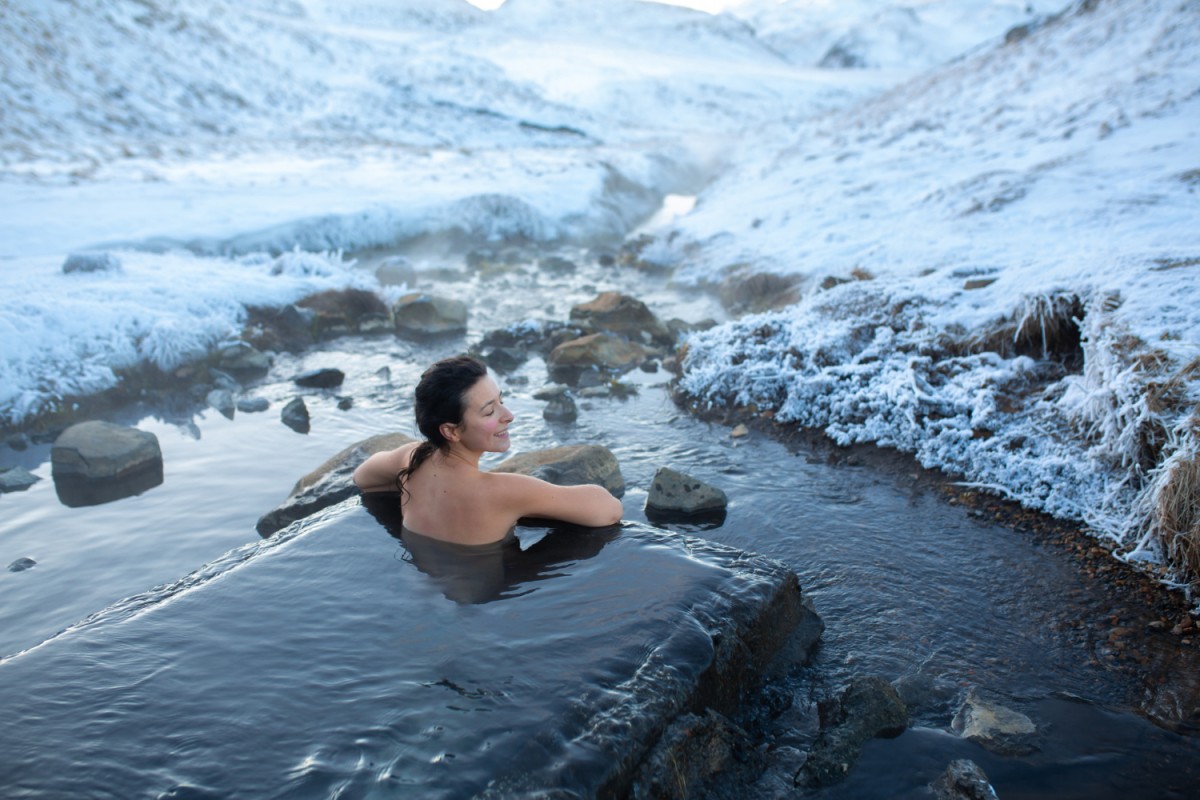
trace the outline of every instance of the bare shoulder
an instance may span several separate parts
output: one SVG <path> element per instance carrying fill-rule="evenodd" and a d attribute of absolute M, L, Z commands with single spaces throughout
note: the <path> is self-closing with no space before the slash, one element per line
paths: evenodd
<path fill-rule="evenodd" d="M 371 455 L 356 468 L 353 474 L 353 480 L 360 490 L 365 492 L 378 491 L 395 491 L 396 474 L 408 467 L 413 452 L 420 442 L 410 442 L 392 450 L 381 451 Z"/>

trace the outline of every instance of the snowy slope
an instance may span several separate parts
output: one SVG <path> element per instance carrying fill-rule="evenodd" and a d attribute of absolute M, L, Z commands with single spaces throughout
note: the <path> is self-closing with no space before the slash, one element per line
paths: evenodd
<path fill-rule="evenodd" d="M 1200 532 L 1195 492 L 1170 514 L 1162 510 L 1198 479 L 1196 405 L 1200 398 L 1200 58 L 1200 6 L 1175 0 L 1083 2 L 1024 36 L 922 76 L 874 100 L 801 127 L 789 149 L 775 156 L 749 156 L 706 192 L 672 238 L 664 260 L 687 260 L 679 279 L 696 282 L 757 270 L 796 275 L 809 294 L 787 311 L 750 318 L 696 337 L 690 349 L 685 386 L 699 397 L 769 406 L 782 419 L 823 428 L 840 441 L 873 441 L 915 451 L 923 463 L 955 472 L 1034 507 L 1087 521 L 1137 557 L 1184 559 L 1186 537 Z"/>

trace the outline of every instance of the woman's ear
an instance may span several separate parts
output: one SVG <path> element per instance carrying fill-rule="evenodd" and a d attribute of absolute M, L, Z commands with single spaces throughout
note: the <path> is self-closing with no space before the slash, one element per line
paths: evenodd
<path fill-rule="evenodd" d="M 442 423 L 439 427 L 439 431 L 445 440 L 449 442 L 457 442 L 459 438 L 458 427 L 457 425 L 450 423 Z"/>

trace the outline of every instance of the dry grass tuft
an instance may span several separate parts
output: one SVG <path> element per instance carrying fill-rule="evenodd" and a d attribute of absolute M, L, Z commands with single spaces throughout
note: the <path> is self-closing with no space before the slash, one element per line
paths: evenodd
<path fill-rule="evenodd" d="M 1169 459 L 1155 481 L 1153 488 L 1154 506 L 1154 525 L 1170 562 L 1185 573 L 1184 577 L 1194 585 L 1200 581 L 1200 450 L 1194 447 L 1189 452 L 1177 451 L 1176 455 Z M 1187 421 L 1192 433 L 1190 439 L 1194 444 L 1200 434 L 1200 411 Z"/>

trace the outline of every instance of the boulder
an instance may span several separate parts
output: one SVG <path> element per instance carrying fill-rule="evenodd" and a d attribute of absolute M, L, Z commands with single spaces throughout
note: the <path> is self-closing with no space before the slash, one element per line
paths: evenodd
<path fill-rule="evenodd" d="M 728 501 L 725 493 L 720 489 L 681 472 L 665 467 L 660 467 L 653 478 L 646 502 L 647 510 L 686 515 L 725 510 Z"/>
<path fill-rule="evenodd" d="M 161 484 L 163 479 L 162 453 L 156 436 L 152 433 L 101 421 L 88 421 L 68 427 L 54 442 L 51 452 L 52 474 L 59 500 L 69 508 L 96 505 L 135 495 Z"/>
<path fill-rule="evenodd" d="M 820 707 L 821 730 L 796 778 L 798 784 L 813 787 L 825 786 L 841 780 L 858 759 L 863 743 L 877 736 L 897 736 L 908 726 L 908 711 L 896 691 L 886 680 L 878 677 L 860 677 L 852 680 L 837 699 Z"/>
<path fill-rule="evenodd" d="M 295 397 L 285 405 L 281 412 L 281 420 L 286 426 L 299 433 L 308 433 L 311 427 L 311 417 L 303 398 Z"/>
<path fill-rule="evenodd" d="M 63 274 L 105 272 L 116 272 L 121 270 L 121 261 L 116 255 L 106 252 L 94 253 L 81 252 L 69 254 L 62 266 Z"/>
<path fill-rule="evenodd" d="M 264 373 L 270 368 L 271 358 L 247 343 L 239 341 L 223 346 L 218 353 L 218 366 L 222 369 L 241 377 L 260 375 Z"/>
<path fill-rule="evenodd" d="M 255 528 L 262 537 L 269 537 L 289 524 L 360 493 L 352 478 L 353 472 L 368 456 L 377 452 L 395 449 L 415 439 L 400 433 L 387 433 L 370 437 L 343 449 L 297 481 L 285 502 L 260 518 Z"/>
<path fill-rule="evenodd" d="M 561 343 L 552 350 L 547 359 L 547 365 L 553 379 L 572 383 L 571 374 L 590 369 L 598 369 L 608 372 L 623 373 L 631 370 L 646 359 L 647 353 L 640 345 L 614 335 L 605 333 L 596 333 Z"/>
<path fill-rule="evenodd" d="M 937 800 L 999 800 L 986 775 L 980 767 L 969 759 L 960 759 L 952 762 L 945 771 L 931 786 Z"/>
<path fill-rule="evenodd" d="M 27 489 L 41 479 L 23 467 L 17 466 L 0 468 L 0 493 L 20 491 Z"/>
<path fill-rule="evenodd" d="M 88 479 L 116 479 L 155 465 L 161 470 L 162 453 L 156 436 L 152 433 L 103 421 L 87 421 L 70 426 L 58 436 L 51 449 L 52 472 L 56 476 L 77 476 Z"/>
<path fill-rule="evenodd" d="M 625 484 L 616 458 L 609 449 L 599 445 L 578 444 L 551 448 L 524 453 L 510 458 L 493 468 L 494 472 L 526 474 L 560 485 L 600 484 L 617 498 L 624 494 Z"/>
<path fill-rule="evenodd" d="M 1032 740 L 1038 729 L 1030 718 L 1019 712 L 982 697 L 976 688 L 972 688 L 952 721 L 951 728 L 963 738 L 972 740 L 991 752 L 1007 756 L 1026 755 L 1038 750 Z"/>
<path fill-rule="evenodd" d="M 345 376 L 341 370 L 336 368 L 320 368 L 310 370 L 295 376 L 292 381 L 299 386 L 309 388 L 331 388 L 339 386 L 343 383 Z"/>
<path fill-rule="evenodd" d="M 570 320 L 592 331 L 613 333 L 631 340 L 647 344 L 656 343 L 665 345 L 673 343 L 675 337 L 670 330 L 644 303 L 633 297 L 614 291 L 600 293 L 594 300 L 573 307 L 570 312 Z"/>
<path fill-rule="evenodd" d="M 426 336 L 455 335 L 465 332 L 467 327 L 468 311 L 466 304 L 458 300 L 418 292 L 406 294 L 397 301 L 392 308 L 396 332 L 403 335 Z"/>
<path fill-rule="evenodd" d="M 706 783 L 732 766 L 737 758 L 751 749 L 750 736 L 723 715 L 706 708 L 702 714 L 686 714 L 673 722 L 662 735 L 653 752 L 637 772 L 630 796 L 637 798 L 653 798 L 657 800 L 687 800 L 702 795 Z"/>
<path fill-rule="evenodd" d="M 373 292 L 360 289 L 347 288 L 326 290 L 309 296 L 298 302 L 296 306 L 311 313 L 310 329 L 317 339 L 328 339 L 348 334 L 378 332 L 382 320 L 384 331 L 390 326 L 387 305 Z"/>

